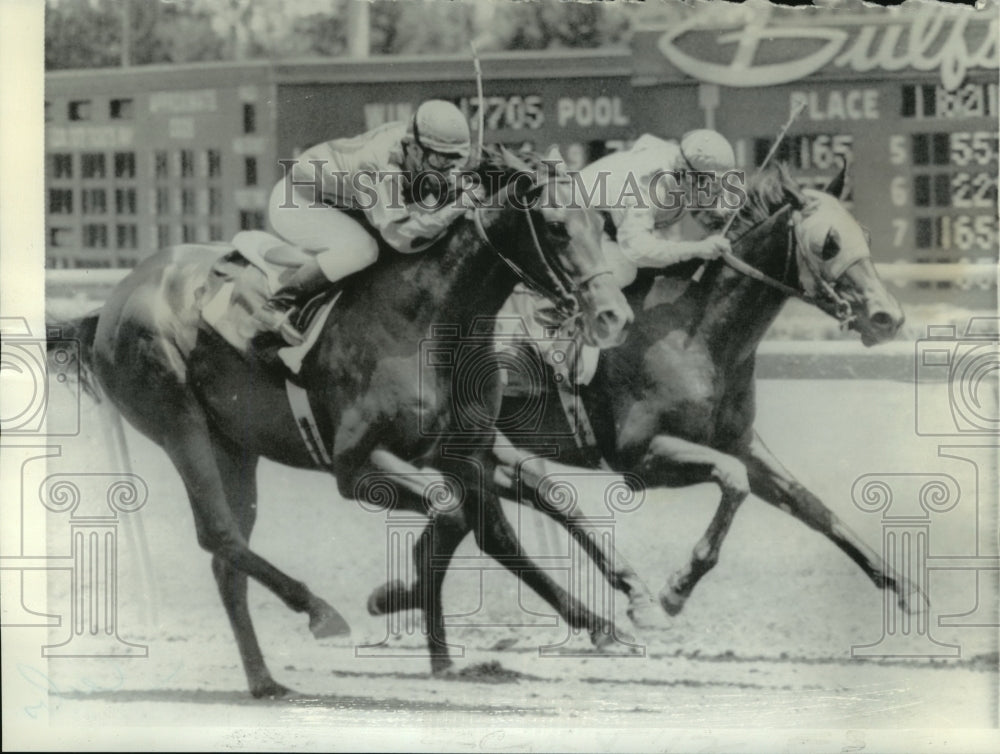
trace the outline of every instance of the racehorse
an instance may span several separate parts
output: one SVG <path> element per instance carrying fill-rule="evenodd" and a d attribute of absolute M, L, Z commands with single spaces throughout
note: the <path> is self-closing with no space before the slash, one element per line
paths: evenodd
<path fill-rule="evenodd" d="M 876 586 L 895 590 L 901 608 L 913 613 L 927 598 L 908 580 L 895 571 L 782 466 L 755 432 L 755 354 L 763 336 L 790 296 L 798 296 L 840 320 L 843 326 L 858 331 L 866 347 L 892 339 L 905 318 L 899 305 L 879 279 L 872 262 L 867 234 L 840 202 L 846 179 L 846 164 L 824 191 L 800 190 L 782 165 L 767 169 L 748 184 L 748 199 L 729 234 L 734 240 L 735 261 L 714 260 L 673 301 L 646 305 L 656 271 L 647 270 L 625 292 L 636 317 L 625 345 L 602 352 L 593 380 L 578 392 L 592 424 L 597 447 L 578 447 L 559 401 L 546 401 L 540 430 L 524 446 L 559 446 L 559 463 L 598 469 L 602 459 L 636 491 L 645 487 L 677 487 L 712 481 L 722 489 L 719 507 L 686 566 L 671 576 L 658 597 L 665 612 L 677 615 L 696 584 L 717 562 L 721 545 L 738 508 L 750 491 L 827 536 L 863 569 Z M 629 615 L 639 627 L 656 627 L 663 622 L 648 591 L 628 562 L 587 535 L 586 519 L 552 489 L 554 478 L 542 457 L 498 446 L 508 496 L 523 503 L 525 486 L 537 508 L 566 526 L 615 588 L 629 596 Z M 419 606 L 418 589 L 393 581 L 375 589 L 368 600 L 371 612 Z M 445 557 L 459 542 L 448 539 L 450 526 L 441 514 L 431 522 L 439 554 Z M 666 272 L 682 281 L 695 271 L 689 264 Z M 520 405 L 518 397 L 506 396 L 502 415 Z M 558 388 L 550 376 L 546 391 L 553 395 Z"/>
<path fill-rule="evenodd" d="M 532 178 L 527 164 L 507 152 L 483 161 L 480 170 L 502 178 L 492 200 L 471 209 L 430 250 L 409 256 L 383 249 L 380 261 L 350 279 L 300 369 L 298 381 L 305 388 L 341 495 L 377 505 L 391 504 L 429 513 L 442 503 L 441 490 L 399 485 L 416 466 L 433 466 L 450 485 L 445 500 L 452 508 L 452 525 L 474 533 L 481 548 L 507 566 L 600 643 L 614 628 L 580 604 L 543 572 L 532 568 L 500 508 L 492 478 L 493 423 L 501 401 L 500 371 L 492 367 L 492 350 L 475 352 L 480 370 L 474 394 L 454 388 L 454 367 L 427 361 L 422 344 L 439 325 L 455 331 L 446 345 L 461 346 L 462 331 L 498 311 L 519 280 L 557 298 L 566 316 L 576 317 L 593 343 L 607 347 L 621 342 L 632 314 L 606 267 L 600 247 L 600 221 L 591 210 L 570 208 L 565 181 Z M 246 599 L 247 575 L 265 585 L 293 611 L 308 613 L 310 630 L 318 638 L 350 632 L 348 625 L 333 607 L 252 550 L 248 544 L 256 514 L 256 467 L 261 456 L 298 468 L 316 468 L 301 436 L 286 395 L 285 376 L 260 360 L 244 358 L 203 323 L 200 313 L 211 268 L 230 248 L 192 244 L 163 249 L 139 264 L 115 289 L 100 311 L 66 324 L 61 335 L 80 338 L 84 379 L 93 379 L 131 424 L 162 447 L 183 479 L 194 516 L 199 544 L 212 554 L 212 569 L 237 643 L 252 696 L 277 697 L 290 691 L 271 677 L 255 635 Z M 427 605 L 428 642 L 434 672 L 450 666 L 440 605 L 442 570 Z M 470 434 L 457 417 L 477 416 L 481 431 Z M 388 480 L 395 491 L 390 500 L 373 480 Z M 418 552 L 416 569 L 427 567 Z"/>

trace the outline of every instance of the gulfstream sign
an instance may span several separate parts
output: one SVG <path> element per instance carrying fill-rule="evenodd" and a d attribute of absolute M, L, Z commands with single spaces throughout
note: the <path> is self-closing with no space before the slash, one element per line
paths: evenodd
<path fill-rule="evenodd" d="M 677 70 L 704 82 L 733 87 L 758 87 L 793 82 L 825 69 L 834 75 L 839 71 L 857 73 L 938 70 L 943 85 L 949 90 L 960 86 L 970 69 L 997 69 L 1000 28 L 996 6 L 982 13 L 931 5 L 907 14 L 894 14 L 890 11 L 873 23 L 870 13 L 853 17 L 800 11 L 779 16 L 757 5 L 747 10 L 745 25 L 735 29 L 727 25 L 707 29 L 705 21 L 696 17 L 671 27 L 657 39 L 657 49 Z M 714 44 L 706 44 L 708 35 L 714 38 Z"/>

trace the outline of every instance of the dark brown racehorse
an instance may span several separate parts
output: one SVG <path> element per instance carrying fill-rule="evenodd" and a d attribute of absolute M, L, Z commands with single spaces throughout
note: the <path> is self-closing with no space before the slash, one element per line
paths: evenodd
<path fill-rule="evenodd" d="M 578 317 L 595 345 L 619 344 L 632 314 L 606 268 L 599 244 L 600 221 L 590 210 L 568 209 L 567 185 L 550 177 L 536 182 L 523 173 L 527 166 L 507 154 L 483 163 L 492 181 L 501 173 L 496 199 L 455 222 L 446 236 L 427 252 L 407 256 L 384 249 L 380 262 L 350 280 L 299 373 L 331 460 L 329 467 L 344 498 L 367 497 L 370 504 L 386 503 L 383 490 L 369 480 L 405 478 L 409 464 L 434 466 L 451 482 L 452 527 L 474 532 L 481 549 L 504 563 L 578 626 L 588 628 L 595 638 L 612 634 L 612 627 L 576 601 L 543 572 L 530 567 L 492 488 L 494 423 L 501 399 L 500 371 L 491 366 L 491 349 L 476 351 L 480 376 L 474 393 L 455 390 L 454 366 L 428 361 L 422 343 L 436 332 L 439 347 L 459 349 L 463 335 L 482 318 L 495 315 L 519 279 L 557 297 L 566 315 Z M 318 637 L 347 633 L 349 628 L 334 608 L 248 547 L 256 510 L 256 468 L 260 456 L 299 468 L 315 468 L 290 410 L 283 376 L 259 362 L 244 360 L 201 322 L 200 309 L 209 270 L 226 248 L 186 244 L 161 251 L 144 261 L 118 285 L 99 312 L 68 324 L 62 337 L 75 333 L 82 342 L 82 364 L 131 424 L 164 448 L 185 482 L 201 546 L 212 553 L 212 566 L 254 697 L 279 696 L 289 691 L 270 676 L 257 641 L 246 601 L 247 575 L 258 580 L 295 611 L 308 613 L 311 632 Z M 441 569 L 427 604 L 428 639 L 434 671 L 450 666 L 440 605 Z M 399 484 L 394 504 L 428 512 L 441 500 Z M 471 433 L 457 418 L 476 416 L 481 431 Z M 427 567 L 418 552 L 416 569 Z"/>
<path fill-rule="evenodd" d="M 654 275 L 643 275 L 625 292 L 637 317 L 625 345 L 603 352 L 594 378 L 581 392 L 599 448 L 580 448 L 572 441 L 560 402 L 548 399 L 541 432 L 526 443 L 534 447 L 560 445 L 559 463 L 597 468 L 601 456 L 634 487 L 685 486 L 712 480 L 722 488 L 721 504 L 687 566 L 672 576 L 658 597 L 667 613 L 677 614 L 699 579 L 713 567 L 735 512 L 750 492 L 794 516 L 831 539 L 880 587 L 896 591 L 900 606 L 911 612 L 927 598 L 895 571 L 782 466 L 755 433 L 755 354 L 760 341 L 790 295 L 799 295 L 857 331 L 868 346 L 893 338 L 903 321 L 902 309 L 881 283 L 872 263 L 867 235 L 838 200 L 845 183 L 845 167 L 824 192 L 800 190 L 781 166 L 765 171 L 748 186 L 748 200 L 731 230 L 736 255 L 749 267 L 742 272 L 717 259 L 672 302 L 645 306 Z M 621 556 L 604 552 L 587 534 L 586 520 L 546 489 L 552 479 L 543 459 L 508 450 L 502 452 L 511 499 L 519 499 L 516 481 L 534 490 L 534 504 L 570 529 L 616 588 L 630 596 L 629 614 L 638 625 L 654 626 L 662 622 L 645 587 Z M 396 581 L 375 589 L 368 603 L 380 612 L 392 606 L 420 606 L 413 593 Z M 440 515 L 434 522 L 438 552 L 448 553 L 450 527 Z M 507 397 L 501 416 L 518 408 L 521 397 Z M 694 271 L 689 267 L 673 272 L 682 281 Z M 771 283 L 757 279 L 750 267 L 764 273 Z M 550 379 L 548 393 L 557 390 Z"/>

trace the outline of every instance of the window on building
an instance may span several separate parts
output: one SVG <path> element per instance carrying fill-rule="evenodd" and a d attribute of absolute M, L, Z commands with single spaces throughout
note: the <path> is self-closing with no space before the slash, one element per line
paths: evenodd
<path fill-rule="evenodd" d="M 56 153 L 51 155 L 52 175 L 54 179 L 71 179 L 73 176 L 73 155 L 65 153 Z"/>
<path fill-rule="evenodd" d="M 210 187 L 208 191 L 208 214 L 213 215 L 222 215 L 222 193 L 220 189 L 216 187 Z"/>
<path fill-rule="evenodd" d="M 210 149 L 206 151 L 207 173 L 208 177 L 212 178 L 221 177 L 221 152 L 216 149 Z"/>
<path fill-rule="evenodd" d="M 134 224 L 120 224 L 116 226 L 116 247 L 120 249 L 134 249 L 138 247 L 137 238 L 137 226 Z"/>
<path fill-rule="evenodd" d="M 167 224 L 157 224 L 157 248 L 163 248 L 169 246 L 171 242 L 170 226 Z"/>
<path fill-rule="evenodd" d="M 81 202 L 83 214 L 104 214 L 107 210 L 107 198 L 105 189 L 84 189 L 81 193 Z"/>
<path fill-rule="evenodd" d="M 169 175 L 169 164 L 168 153 L 165 151 L 157 151 L 154 155 L 154 174 L 156 178 L 167 178 Z"/>
<path fill-rule="evenodd" d="M 221 225 L 215 224 L 211 224 L 209 227 L 209 240 L 214 241 L 219 241 L 223 240 L 223 230 Z"/>
<path fill-rule="evenodd" d="M 162 186 L 156 187 L 156 214 L 162 215 L 169 214 L 170 210 L 169 193 L 169 188 Z"/>
<path fill-rule="evenodd" d="M 120 189 L 115 189 L 115 205 L 116 213 L 124 215 L 132 215 L 136 214 L 136 190 L 133 188 Z"/>
<path fill-rule="evenodd" d="M 105 155 L 102 153 L 85 153 L 81 155 L 81 171 L 83 179 L 100 178 L 104 178 L 106 174 Z"/>
<path fill-rule="evenodd" d="M 257 157 L 245 157 L 244 163 L 245 171 L 245 185 L 250 186 L 257 186 Z"/>
<path fill-rule="evenodd" d="M 197 213 L 195 191 L 189 188 L 184 188 L 181 192 L 181 212 L 188 215 Z"/>
<path fill-rule="evenodd" d="M 135 178 L 135 152 L 116 152 L 114 156 L 115 168 L 115 177 L 129 179 Z"/>
<path fill-rule="evenodd" d="M 73 155 L 61 153 L 54 153 L 49 155 L 49 174 L 54 178 L 73 178 Z"/>
<path fill-rule="evenodd" d="M 180 171 L 181 177 L 193 177 L 195 172 L 194 157 L 194 151 L 185 149 L 180 151 Z"/>
<path fill-rule="evenodd" d="M 73 193 L 72 189 L 49 189 L 49 201 L 48 212 L 54 214 L 73 214 Z"/>
<path fill-rule="evenodd" d="M 194 243 L 197 239 L 197 228 L 194 224 L 186 223 L 181 225 L 181 233 L 182 243 Z"/>
<path fill-rule="evenodd" d="M 83 246 L 86 248 L 107 248 L 108 244 L 108 230 L 106 225 L 102 224 L 85 224 L 83 227 Z"/>
<path fill-rule="evenodd" d="M 112 99 L 109 104 L 109 114 L 111 119 L 132 119 L 134 116 L 134 101 L 130 98 L 121 98 L 119 99 Z"/>
<path fill-rule="evenodd" d="M 45 122 L 51 122 L 53 118 L 52 111 L 52 103 L 48 101 L 45 101 L 44 106 L 44 114 Z"/>
<path fill-rule="evenodd" d="M 245 103 L 243 106 L 243 134 L 251 134 L 256 132 L 256 108 L 254 104 Z"/>
<path fill-rule="evenodd" d="M 91 114 L 92 104 L 90 100 L 79 100 L 75 101 L 70 101 L 68 105 L 68 119 L 71 121 L 86 121 L 91 119 Z"/>
<path fill-rule="evenodd" d="M 70 227 L 50 227 L 48 234 L 48 245 L 53 248 L 68 247 L 75 246 L 74 229 Z"/>
<path fill-rule="evenodd" d="M 263 211 L 255 210 L 244 210 L 240 212 L 240 226 L 242 230 L 260 230 L 264 228 L 264 215 Z"/>

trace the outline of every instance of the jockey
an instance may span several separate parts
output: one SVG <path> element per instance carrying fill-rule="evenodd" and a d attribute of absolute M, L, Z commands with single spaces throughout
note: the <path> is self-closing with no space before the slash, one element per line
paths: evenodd
<path fill-rule="evenodd" d="M 454 172 L 465 165 L 470 153 L 470 130 L 466 119 L 454 104 L 441 100 L 423 101 L 409 121 L 388 123 L 354 138 L 336 139 L 313 146 L 298 157 L 289 173 L 273 187 L 269 205 L 269 219 L 276 232 L 293 245 L 268 252 L 268 256 L 284 258 L 299 266 L 256 315 L 267 328 L 279 332 L 290 344 L 299 344 L 303 337 L 287 321 L 294 307 L 328 285 L 373 263 L 378 258 L 379 242 L 363 224 L 349 214 L 363 212 L 364 218 L 389 246 L 404 254 L 422 251 L 432 244 L 466 208 L 455 201 L 435 211 L 424 208 L 436 203 L 414 204 L 414 177 L 432 170 L 446 179 L 444 186 L 439 178 L 420 182 L 439 196 L 454 194 Z"/>
<path fill-rule="evenodd" d="M 663 268 L 692 259 L 712 259 L 731 249 L 727 238 L 711 231 L 720 225 L 720 212 L 716 207 L 723 175 L 735 168 L 735 153 L 726 138 L 713 130 L 701 129 L 686 133 L 679 142 L 666 141 L 648 134 L 640 137 L 631 149 L 608 155 L 579 170 L 580 184 L 587 195 L 606 198 L 608 203 L 598 207 L 606 220 L 602 248 L 618 285 L 623 288 L 634 282 L 639 267 Z M 503 306 L 497 332 L 510 337 L 509 323 L 527 328 L 530 338 L 538 344 L 546 362 L 571 383 L 588 383 L 597 364 L 598 349 L 583 346 L 571 358 L 557 357 L 546 342 L 557 343 L 543 334 L 560 325 L 553 305 L 547 299 L 519 284 Z M 693 231 L 682 222 L 688 216 L 695 221 Z"/>
<path fill-rule="evenodd" d="M 725 236 L 709 233 L 721 214 L 718 207 L 722 176 L 736 167 L 734 151 L 726 138 L 712 129 L 698 129 L 686 133 L 679 142 L 663 140 L 648 134 L 641 136 L 629 150 L 610 154 L 583 168 L 579 175 L 588 190 L 604 181 L 610 204 L 602 209 L 605 220 L 604 251 L 619 284 L 624 287 L 634 281 L 638 267 L 664 268 L 691 259 L 712 259 L 731 249 Z M 704 232 L 699 240 L 685 240 L 681 234 L 681 222 L 688 214 Z"/>

